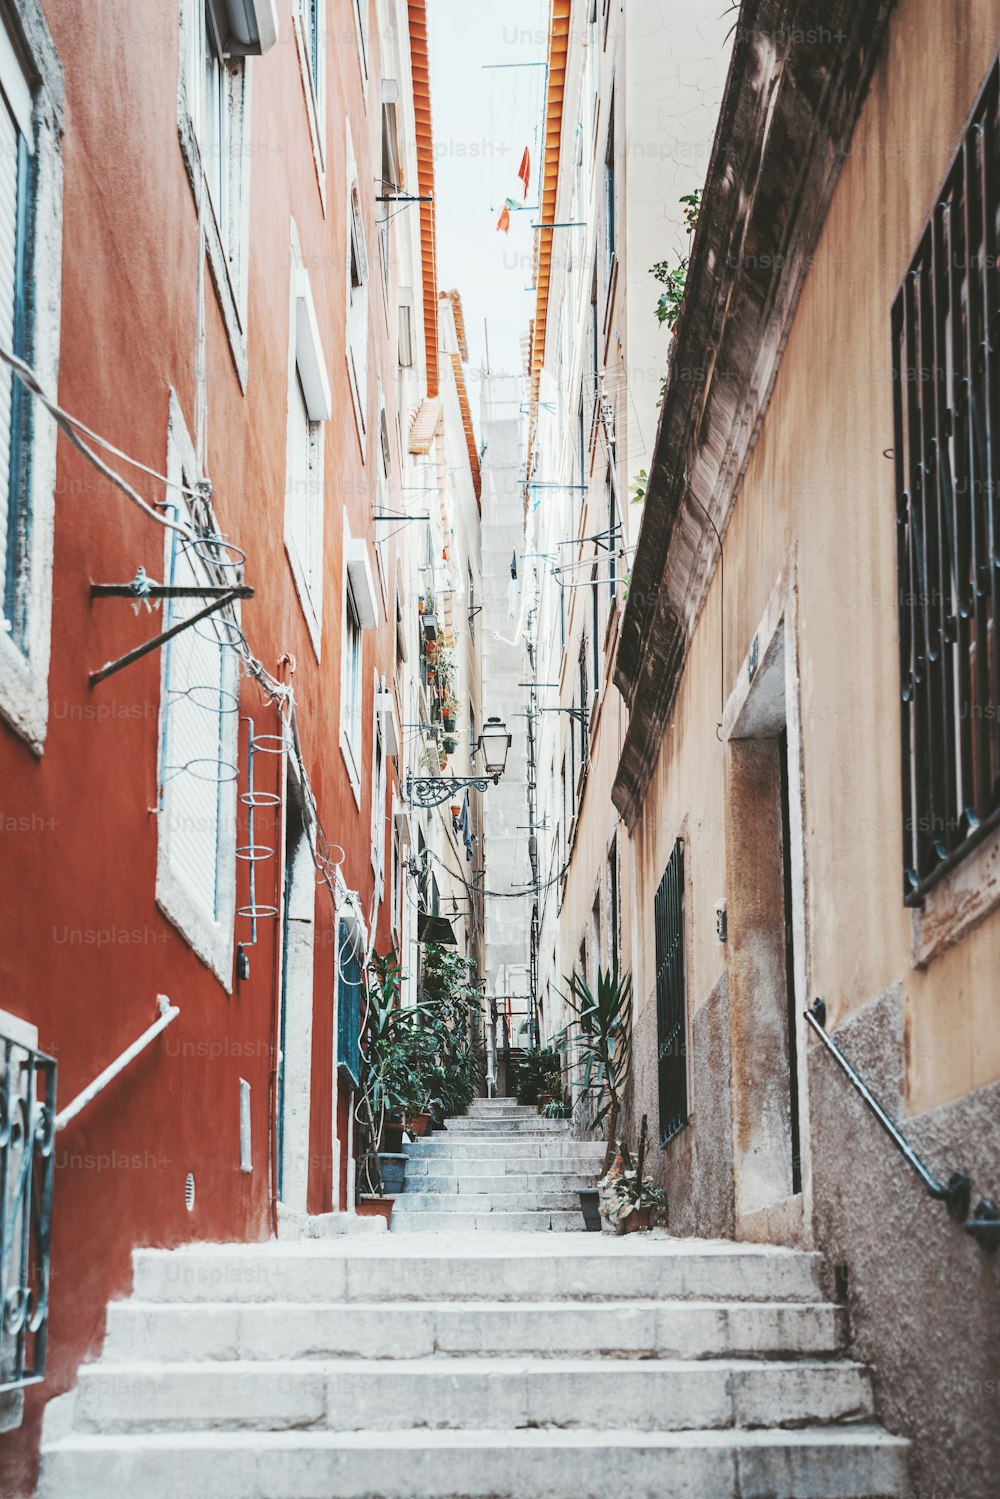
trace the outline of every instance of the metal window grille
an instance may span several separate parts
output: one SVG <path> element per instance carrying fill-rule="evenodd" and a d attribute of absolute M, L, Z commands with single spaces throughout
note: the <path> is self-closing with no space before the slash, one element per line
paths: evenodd
<path fill-rule="evenodd" d="M 340 925 L 337 1031 L 338 1041 L 338 1065 L 345 1071 L 354 1087 L 358 1087 L 360 1076 L 360 1043 L 362 980 L 361 957 L 358 947 L 358 936 L 352 925 L 342 921 Z"/>
<path fill-rule="evenodd" d="M 683 840 L 677 839 L 654 901 L 660 1142 L 663 1146 L 688 1122 L 687 1090 L 686 997 L 684 951 L 684 859 Z"/>
<path fill-rule="evenodd" d="M 1000 497 L 996 437 L 1000 427 L 1000 268 L 1000 118 L 998 114 L 999 61 L 993 66 L 892 309 L 902 722 L 904 900 L 918 905 L 929 885 L 1000 821 L 1000 659 L 997 630 L 1000 583 Z"/>
<path fill-rule="evenodd" d="M 43 1380 L 47 1339 L 54 1160 L 53 1149 L 56 1094 L 56 1061 L 6 1036 L 0 1035 L 0 1309 L 0 1396 Z"/>

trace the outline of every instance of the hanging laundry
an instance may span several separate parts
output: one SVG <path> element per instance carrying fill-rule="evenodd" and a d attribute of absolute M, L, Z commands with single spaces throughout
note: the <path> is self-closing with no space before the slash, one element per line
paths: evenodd
<path fill-rule="evenodd" d="M 528 194 L 530 179 L 530 154 L 529 149 L 526 145 L 517 175 L 519 179 L 523 182 L 524 190 L 524 198 L 526 202 Z"/>
<path fill-rule="evenodd" d="M 464 841 L 467 862 L 471 862 L 473 858 L 474 848 L 470 824 L 470 813 L 468 792 L 466 792 L 461 813 L 457 821 L 458 830 Z"/>
<path fill-rule="evenodd" d="M 497 231 L 509 234 L 510 226 L 510 208 L 508 200 L 504 205 L 497 223 Z"/>

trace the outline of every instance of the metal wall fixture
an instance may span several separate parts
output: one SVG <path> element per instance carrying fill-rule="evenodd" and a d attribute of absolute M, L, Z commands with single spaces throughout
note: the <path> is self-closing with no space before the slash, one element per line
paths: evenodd
<path fill-rule="evenodd" d="M 483 774 L 464 777 L 415 777 L 408 774 L 406 786 L 408 800 L 412 805 L 423 808 L 432 808 L 455 798 L 459 792 L 470 788 L 486 793 L 491 783 L 497 785 L 506 768 L 507 755 L 512 743 L 512 737 L 501 719 L 493 716 L 488 718 L 478 739 L 476 749 L 483 752 L 485 770 Z"/>
<path fill-rule="evenodd" d="M 805 1019 L 837 1062 L 853 1086 L 894 1144 L 920 1178 L 930 1196 L 944 1202 L 951 1216 L 989 1253 L 1000 1247 L 1000 1210 L 990 1198 L 979 1202 L 972 1217 L 968 1217 L 971 1199 L 971 1183 L 967 1173 L 955 1170 L 943 1185 L 928 1168 L 864 1083 L 826 1029 L 826 1002 L 819 996 L 810 1009 L 804 1012 Z"/>

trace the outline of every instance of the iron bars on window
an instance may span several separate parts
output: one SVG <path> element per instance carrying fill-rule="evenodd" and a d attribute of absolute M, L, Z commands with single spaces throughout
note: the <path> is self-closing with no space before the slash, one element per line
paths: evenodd
<path fill-rule="evenodd" d="M 892 310 L 902 721 L 904 900 L 918 905 L 929 886 L 1000 820 L 1000 607 L 1000 457 L 996 447 L 1000 423 L 1000 270 L 997 265 L 1000 236 L 1000 64 L 993 67 Z"/>

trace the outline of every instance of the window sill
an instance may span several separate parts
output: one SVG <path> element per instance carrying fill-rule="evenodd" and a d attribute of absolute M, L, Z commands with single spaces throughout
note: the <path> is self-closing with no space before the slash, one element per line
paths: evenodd
<path fill-rule="evenodd" d="M 158 861 L 156 884 L 156 904 L 196 954 L 216 976 L 227 994 L 233 993 L 233 937 L 232 904 L 227 900 L 226 919 L 216 920 L 206 913 L 181 877 L 171 866 L 167 857 Z"/>
<path fill-rule="evenodd" d="M 290 539 L 285 536 L 285 549 L 300 605 L 317 662 L 321 661 L 321 619 L 318 611 L 313 605 L 302 567 Z"/>
<path fill-rule="evenodd" d="M 1000 830 L 978 845 L 928 892 L 921 907 L 913 909 L 911 918 L 914 966 L 923 967 L 963 939 L 983 920 L 1000 907 Z"/>
<path fill-rule="evenodd" d="M 348 736 L 342 728 L 339 743 L 355 802 L 359 811 L 361 810 L 361 790 L 360 775 L 357 768 L 357 760 L 354 749 Z"/>
<path fill-rule="evenodd" d="M 248 384 L 248 362 L 245 314 L 242 310 L 216 216 L 206 183 L 200 182 L 200 155 L 190 115 L 182 108 L 178 128 L 180 145 L 197 213 L 201 191 L 205 193 L 207 201 L 204 217 L 206 254 L 217 301 L 226 331 L 232 360 L 244 394 Z"/>
<path fill-rule="evenodd" d="M 5 634 L 0 634 L 0 715 L 25 742 L 35 755 L 40 756 L 43 752 L 46 738 L 48 715 L 49 617 L 47 613 L 44 630 L 38 629 L 38 660 L 36 665 L 29 656 L 23 655 Z"/>

